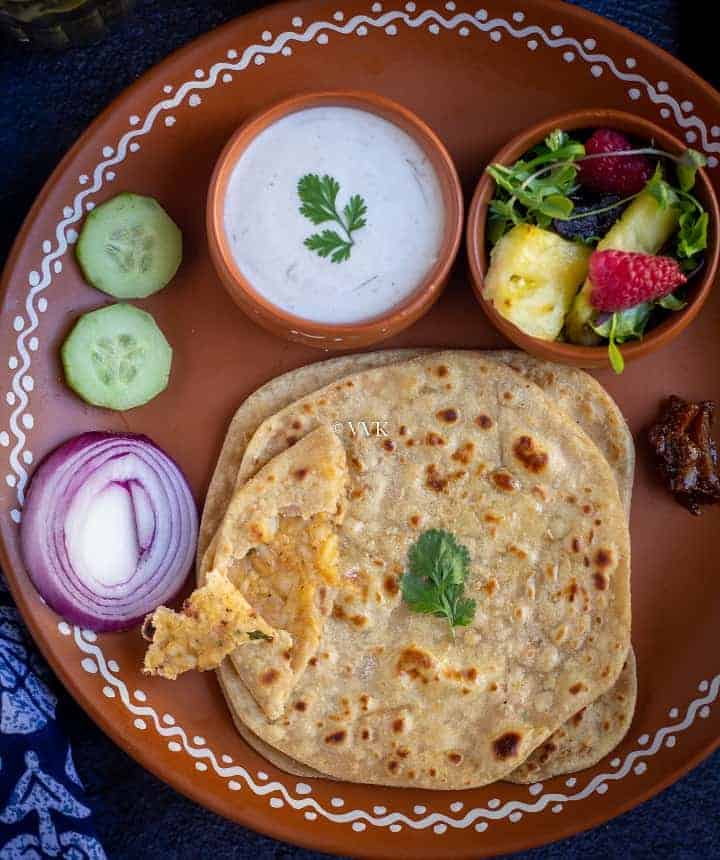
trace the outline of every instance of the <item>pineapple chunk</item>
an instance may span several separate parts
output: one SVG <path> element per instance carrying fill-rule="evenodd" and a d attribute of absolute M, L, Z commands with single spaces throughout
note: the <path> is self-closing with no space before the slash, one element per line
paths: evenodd
<path fill-rule="evenodd" d="M 554 341 L 561 332 L 564 320 L 579 286 L 587 276 L 591 248 L 566 240 L 555 233 L 530 224 L 522 224 L 514 227 L 496 243 L 491 255 L 491 264 L 484 283 L 484 296 L 500 314 L 527 334 L 545 340 Z"/>
<path fill-rule="evenodd" d="M 678 222 L 678 210 L 673 207 L 662 208 L 656 199 L 650 192 L 644 191 L 630 204 L 623 214 L 598 244 L 597 250 L 605 250 L 609 249 L 652 254 L 656 254 L 664 245 L 676 229 Z M 591 329 L 589 324 L 596 312 L 590 302 L 590 296 L 592 285 L 588 277 L 575 299 L 565 321 L 565 334 L 570 342 L 586 345 L 595 345 L 602 339 Z"/>

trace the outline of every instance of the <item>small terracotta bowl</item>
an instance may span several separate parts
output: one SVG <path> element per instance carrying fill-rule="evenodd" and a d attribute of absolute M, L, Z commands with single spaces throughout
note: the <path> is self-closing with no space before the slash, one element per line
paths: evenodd
<path fill-rule="evenodd" d="M 250 118 L 232 136 L 221 153 L 210 183 L 206 216 L 210 255 L 223 284 L 235 302 L 256 322 L 271 332 L 283 338 L 326 350 L 341 350 L 364 347 L 390 337 L 409 326 L 429 310 L 445 286 L 462 237 L 463 223 L 463 201 L 461 187 L 455 166 L 444 145 L 433 131 L 413 113 L 400 105 L 373 93 L 350 91 L 324 91 L 299 95 L 277 103 Z M 435 171 L 440 185 L 445 213 L 445 226 L 437 261 L 411 295 L 383 314 L 356 323 L 334 324 L 311 321 L 284 311 L 263 297 L 243 274 L 234 259 L 224 229 L 224 200 L 232 170 L 245 149 L 256 136 L 269 126 L 289 114 L 318 106 L 352 107 L 373 113 L 391 122 L 409 134 L 426 154 Z"/>
<path fill-rule="evenodd" d="M 493 305 L 483 297 L 483 284 L 488 265 L 489 254 L 485 236 L 489 204 L 495 192 L 495 183 L 486 172 L 478 184 L 469 209 L 467 232 L 467 248 L 474 290 L 483 310 L 495 327 L 517 346 L 540 358 L 587 368 L 608 367 L 607 345 L 583 346 L 554 341 L 547 341 L 527 335 L 497 312 Z M 685 308 L 669 315 L 667 319 L 649 331 L 641 341 L 631 341 L 620 348 L 626 362 L 649 354 L 677 338 L 699 313 L 713 286 L 717 270 L 719 253 L 718 225 L 720 221 L 717 198 L 705 171 L 700 169 L 693 192 L 709 213 L 708 245 L 703 268 L 689 281 L 688 302 Z M 624 112 L 608 109 L 586 109 L 556 116 L 535 125 L 516 136 L 492 158 L 490 163 L 512 164 L 556 128 L 568 131 L 579 131 L 604 127 L 618 130 L 639 141 L 652 141 L 662 150 L 680 154 L 687 146 L 663 129 L 646 119 Z"/>

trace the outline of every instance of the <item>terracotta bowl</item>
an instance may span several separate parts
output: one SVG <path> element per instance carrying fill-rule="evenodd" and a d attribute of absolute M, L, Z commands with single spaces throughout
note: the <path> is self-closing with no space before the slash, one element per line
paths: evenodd
<path fill-rule="evenodd" d="M 433 131 L 413 113 L 395 102 L 373 93 L 352 91 L 325 91 L 299 95 L 277 103 L 252 117 L 238 129 L 225 146 L 216 165 L 210 184 L 206 216 L 210 255 L 223 284 L 234 301 L 257 323 L 278 336 L 326 350 L 338 350 L 365 347 L 391 337 L 409 326 L 429 310 L 445 286 L 461 240 L 463 225 L 463 203 L 461 187 L 455 166 L 444 145 Z M 433 166 L 440 184 L 445 212 L 445 226 L 437 261 L 411 295 L 383 314 L 356 323 L 340 324 L 321 323 L 290 314 L 264 298 L 244 275 L 234 259 L 224 230 L 224 199 L 233 167 L 252 140 L 267 127 L 290 113 L 319 106 L 351 107 L 374 113 L 398 126 L 411 136 L 424 152 Z"/>
<path fill-rule="evenodd" d="M 598 346 L 583 346 L 539 339 L 528 335 L 498 313 L 492 304 L 483 297 L 483 285 L 489 257 L 485 235 L 489 204 L 495 192 L 495 182 L 485 173 L 476 187 L 469 211 L 467 229 L 467 249 L 475 294 L 488 318 L 509 340 L 528 352 L 541 358 L 586 368 L 599 368 L 609 366 L 606 344 Z M 720 247 L 718 235 L 719 214 L 717 198 L 705 170 L 700 170 L 693 191 L 709 213 L 708 246 L 703 267 L 689 282 L 688 303 L 683 310 L 671 314 L 662 323 L 651 329 L 643 339 L 622 345 L 621 350 L 626 362 L 649 354 L 677 338 L 699 313 L 713 286 L 717 270 Z M 672 153 L 680 153 L 686 149 L 686 144 L 648 120 L 625 112 L 608 109 L 586 109 L 555 116 L 535 125 L 516 136 L 491 159 L 490 163 L 512 164 L 555 129 L 574 131 L 603 127 L 617 129 L 640 141 L 654 141 L 658 147 Z"/>

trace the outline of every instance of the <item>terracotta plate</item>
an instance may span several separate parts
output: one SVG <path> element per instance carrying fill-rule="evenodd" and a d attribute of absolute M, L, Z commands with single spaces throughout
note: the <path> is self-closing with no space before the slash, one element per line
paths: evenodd
<path fill-rule="evenodd" d="M 215 160 L 232 131 L 249 113 L 301 89 L 370 88 L 409 106 L 438 131 L 455 158 L 467 192 L 471 192 L 487 158 L 520 129 L 552 113 L 593 105 L 636 110 L 709 154 L 711 176 L 719 186 L 720 96 L 669 56 L 609 23 L 570 6 L 536 0 L 469 5 L 465 0 L 355 3 L 298 0 L 238 20 L 179 51 L 136 84 L 95 122 L 54 173 L 26 222 L 7 268 L 2 299 L 0 457 L 4 474 L 0 502 L 3 564 L 20 607 L 41 648 L 70 691 L 119 745 L 179 790 L 220 813 L 273 836 L 328 851 L 369 856 L 454 858 L 513 851 L 594 825 L 645 799 L 687 770 L 720 742 L 720 665 L 717 646 L 720 612 L 716 549 L 720 508 L 693 519 L 655 483 L 641 434 L 633 522 L 634 643 L 638 654 L 640 691 L 635 723 L 622 747 L 591 771 L 529 787 L 503 784 L 456 793 L 391 789 L 296 779 L 276 770 L 246 747 L 233 727 L 213 674 L 188 676 L 174 684 L 146 679 L 137 671 L 143 649 L 138 632 L 100 636 L 66 625 L 43 605 L 28 581 L 18 554 L 18 530 L 26 481 L 35 461 L 62 440 L 89 428 L 129 429 L 147 433 L 180 461 L 200 504 L 228 421 L 238 403 L 258 385 L 283 371 L 323 357 L 321 353 L 276 339 L 250 323 L 228 299 L 209 263 L 204 230 L 205 194 Z M 176 349 L 171 388 L 149 405 L 122 416 L 83 406 L 61 383 L 57 348 L 78 313 L 103 304 L 103 296 L 82 283 L 71 249 L 86 210 L 123 189 L 155 195 L 184 229 L 185 261 L 172 286 L 146 302 Z M 639 435 L 667 393 L 720 400 L 720 291 L 716 291 L 698 320 L 672 347 L 628 367 L 622 378 L 600 375 Z M 427 317 L 389 345 L 500 347 L 502 343 L 477 305 L 460 259 L 454 283 Z"/>

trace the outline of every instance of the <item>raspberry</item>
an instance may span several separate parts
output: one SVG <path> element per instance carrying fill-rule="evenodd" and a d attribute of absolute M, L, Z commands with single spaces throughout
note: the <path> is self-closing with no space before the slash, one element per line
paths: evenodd
<path fill-rule="evenodd" d="M 687 280 L 676 260 L 667 257 L 615 250 L 594 251 L 590 258 L 589 275 L 592 286 L 590 302 L 596 309 L 608 312 L 620 311 L 647 301 L 654 301 L 672 292 Z"/>
<path fill-rule="evenodd" d="M 653 174 L 653 165 L 643 154 L 630 156 L 612 156 L 605 158 L 592 158 L 579 161 L 578 179 L 583 186 L 594 191 L 630 195 L 640 192 Z M 630 150 L 634 148 L 632 143 L 622 134 L 610 129 L 597 129 L 585 144 L 586 155 L 592 155 Z"/>

